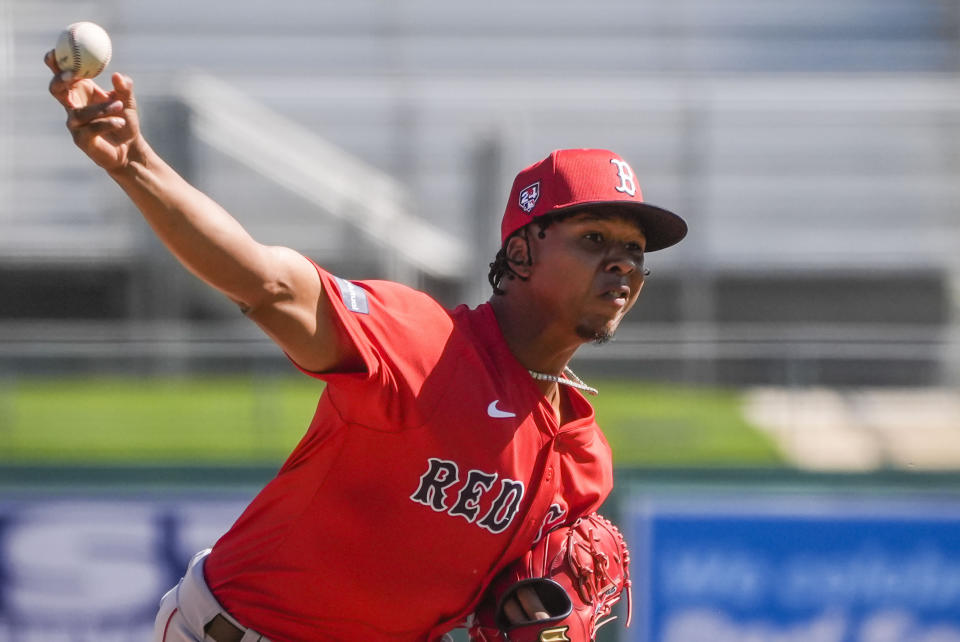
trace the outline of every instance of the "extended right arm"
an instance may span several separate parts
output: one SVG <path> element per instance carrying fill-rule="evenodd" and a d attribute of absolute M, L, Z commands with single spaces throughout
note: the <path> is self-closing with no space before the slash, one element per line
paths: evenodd
<path fill-rule="evenodd" d="M 230 298 L 303 368 L 319 372 L 351 370 L 362 367 L 354 345 L 342 334 L 315 268 L 301 254 L 287 248 L 262 245 L 253 239 L 227 211 L 185 181 L 151 149 L 141 134 L 131 78 L 115 73 L 112 78 L 113 90 L 107 93 L 91 80 L 73 80 L 60 74 L 51 51 L 44 59 L 55 74 L 49 91 L 67 109 L 67 125 L 78 147 L 113 178 L 135 204 L 162 243 L 192 273 Z"/>

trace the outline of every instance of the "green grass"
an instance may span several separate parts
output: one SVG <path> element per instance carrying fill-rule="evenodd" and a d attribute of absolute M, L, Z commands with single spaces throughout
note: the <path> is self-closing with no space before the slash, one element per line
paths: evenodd
<path fill-rule="evenodd" d="M 296 444 L 312 417 L 322 385 L 308 377 L 286 377 L 150 379 L 121 378 L 9 380 L 0 386 L 0 462 L 89 463 L 279 463 Z M 769 440 L 747 424 L 740 413 L 738 396 L 735 392 L 644 386 L 631 382 L 599 381 L 600 394 L 595 400 L 598 419 L 613 447 L 617 466 L 672 466 L 769 465 L 780 461 Z"/>
<path fill-rule="evenodd" d="M 305 377 L 296 379 L 195 378 L 183 379 L 137 379 L 99 378 L 91 380 L 22 380 L 0 393 L 0 459 L 10 461 L 81 462 L 251 462 L 280 461 L 295 446 L 310 420 L 322 385 Z"/>
<path fill-rule="evenodd" d="M 766 466 L 782 464 L 782 459 L 772 441 L 748 423 L 742 414 L 740 395 L 736 391 L 645 385 L 622 381 L 594 382 L 601 392 L 593 401 L 599 423 L 611 444 L 616 466 Z"/>

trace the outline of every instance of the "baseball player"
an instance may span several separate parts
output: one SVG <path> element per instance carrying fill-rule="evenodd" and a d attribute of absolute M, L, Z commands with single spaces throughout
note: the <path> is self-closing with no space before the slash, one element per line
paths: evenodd
<path fill-rule="evenodd" d="M 562 150 L 518 173 L 502 221 L 502 249 L 490 267 L 494 295 L 483 306 L 446 310 L 425 294 L 389 281 L 352 282 L 331 274 L 294 250 L 258 244 L 226 211 L 182 179 L 156 155 L 141 134 L 131 78 L 114 73 L 110 90 L 60 72 L 50 51 L 45 60 L 54 74 L 49 91 L 67 109 L 67 126 L 77 146 L 120 185 L 170 252 L 192 273 L 227 296 L 282 349 L 301 372 L 327 383 L 310 426 L 283 466 L 212 549 L 196 554 L 179 584 L 163 597 L 156 622 L 155 641 L 437 640 L 475 611 L 491 581 L 548 533 L 593 512 L 612 488 L 611 452 L 583 392 L 595 392 L 566 366 L 580 344 L 609 339 L 638 297 L 645 279 L 644 253 L 674 245 L 686 234 L 686 223 L 674 213 L 644 203 L 632 169 L 622 158 L 606 150 Z M 551 617 L 536 591 L 519 590 L 502 607 L 509 623 Z"/>

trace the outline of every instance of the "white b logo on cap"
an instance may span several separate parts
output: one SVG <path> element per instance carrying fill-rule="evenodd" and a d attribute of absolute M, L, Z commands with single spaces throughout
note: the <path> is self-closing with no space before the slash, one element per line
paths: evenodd
<path fill-rule="evenodd" d="M 618 176 L 620 180 L 620 184 L 615 188 L 617 191 L 625 193 L 631 196 L 635 196 L 636 192 L 636 184 L 633 172 L 627 162 L 615 158 L 610 160 L 611 163 L 616 165 L 618 169 Z"/>

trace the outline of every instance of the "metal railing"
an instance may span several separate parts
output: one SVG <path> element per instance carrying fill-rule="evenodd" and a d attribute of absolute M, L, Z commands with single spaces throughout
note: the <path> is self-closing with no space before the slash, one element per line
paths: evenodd
<path fill-rule="evenodd" d="M 790 385 L 818 385 L 830 382 L 830 371 L 844 367 L 844 385 L 891 383 L 898 385 L 950 384 L 949 364 L 960 349 L 960 338 L 945 327 L 914 325 L 708 323 L 635 323 L 625 325 L 609 346 L 581 348 L 575 362 L 597 375 L 673 378 L 699 384 L 740 385 L 748 382 Z M 165 373 L 283 370 L 291 367 L 278 347 L 249 322 L 242 319 L 230 322 L 129 322 L 0 322 L 0 373 L 68 374 L 73 371 L 127 371 Z M 649 370 L 654 363 L 658 372 Z"/>
<path fill-rule="evenodd" d="M 343 219 L 399 260 L 389 263 L 395 280 L 410 282 L 409 272 L 403 269 L 405 264 L 439 279 L 459 279 L 465 277 L 470 251 L 463 241 L 413 214 L 413 198 L 399 181 L 324 140 L 313 132 L 250 98 L 238 90 L 209 75 L 194 73 L 185 78 L 176 89 L 177 95 L 191 110 L 191 126 L 197 138 L 306 200 L 327 215 Z"/>

